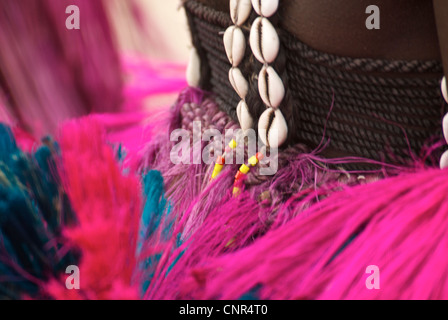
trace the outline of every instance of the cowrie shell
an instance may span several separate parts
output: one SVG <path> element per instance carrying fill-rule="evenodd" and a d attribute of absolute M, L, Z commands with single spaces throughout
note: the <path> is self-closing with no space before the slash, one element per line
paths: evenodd
<path fill-rule="evenodd" d="M 224 44 L 226 53 L 229 60 L 231 64 L 235 67 L 239 65 L 243 59 L 246 47 L 246 41 L 243 32 L 240 28 L 234 26 L 230 26 L 226 31 L 224 35 Z"/>
<path fill-rule="evenodd" d="M 448 114 L 446 114 L 443 119 L 443 133 L 446 141 L 448 144 Z"/>
<path fill-rule="evenodd" d="M 443 169 L 447 168 L 448 166 L 448 151 L 445 151 L 442 155 L 440 161 L 440 168 Z"/>
<path fill-rule="evenodd" d="M 277 11 L 279 3 L 279 0 L 252 0 L 252 5 L 254 9 L 257 13 L 258 15 L 266 17 L 270 17 Z"/>
<path fill-rule="evenodd" d="M 442 94 L 446 102 L 448 103 L 448 97 L 447 86 L 446 77 L 443 77 L 441 84 L 441 88 Z"/>
<path fill-rule="evenodd" d="M 288 129 L 286 121 L 284 117 L 279 109 L 276 110 L 269 107 L 260 117 L 258 125 L 259 135 L 264 144 L 272 148 L 277 148 L 283 144 L 286 141 L 288 133 Z"/>
<path fill-rule="evenodd" d="M 200 82 L 200 59 L 196 49 L 193 47 L 190 51 L 189 61 L 186 72 L 186 78 L 187 82 L 190 87 L 198 87 Z"/>
<path fill-rule="evenodd" d="M 285 89 L 283 83 L 281 79 L 272 67 L 268 66 L 268 67 L 264 66 L 261 70 L 259 74 L 258 81 L 258 85 L 259 93 L 264 103 L 268 106 L 274 108 L 278 108 L 280 105 L 285 95 Z"/>
<path fill-rule="evenodd" d="M 238 105 L 237 108 L 237 114 L 241 129 L 245 131 L 252 128 L 253 126 L 253 119 L 249 111 L 249 109 L 245 101 L 242 100 Z"/>
<path fill-rule="evenodd" d="M 250 15 L 252 8 L 251 1 L 249 0 L 230 0 L 230 12 L 231 18 L 234 24 L 238 26 L 242 25 L 246 22 Z"/>
<path fill-rule="evenodd" d="M 276 58 L 278 54 L 280 46 L 280 41 L 277 33 L 274 27 L 267 18 L 258 17 L 254 22 L 251 28 L 250 35 L 250 45 L 253 53 L 257 60 L 263 63 L 272 63 Z"/>
<path fill-rule="evenodd" d="M 244 77 L 240 69 L 235 67 L 232 67 L 229 71 L 229 80 L 232 86 L 242 100 L 244 100 L 248 92 L 248 83 L 246 79 Z"/>

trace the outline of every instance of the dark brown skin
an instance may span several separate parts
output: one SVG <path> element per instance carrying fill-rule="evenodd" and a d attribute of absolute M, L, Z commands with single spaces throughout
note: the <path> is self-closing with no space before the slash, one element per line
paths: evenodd
<path fill-rule="evenodd" d="M 351 57 L 378 58 L 383 59 L 424 60 L 441 59 L 434 14 L 433 0 L 282 0 L 279 12 L 282 19 L 281 26 L 315 49 L 326 52 Z M 368 5 L 376 5 L 380 8 L 381 30 L 368 30 L 364 24 L 369 15 L 365 13 Z M 225 12 L 229 11 L 229 0 L 198 0 L 201 2 Z M 448 0 L 439 0 L 440 4 Z"/>

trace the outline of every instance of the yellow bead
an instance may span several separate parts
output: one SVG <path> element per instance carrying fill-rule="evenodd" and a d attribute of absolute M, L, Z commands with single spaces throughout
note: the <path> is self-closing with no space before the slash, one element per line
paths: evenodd
<path fill-rule="evenodd" d="M 251 157 L 248 161 L 248 162 L 251 166 L 255 166 L 257 165 L 259 161 L 256 156 Z"/>
<path fill-rule="evenodd" d="M 221 172 L 223 168 L 223 165 L 217 164 L 216 163 L 213 171 L 212 178 L 213 179 L 215 179 Z"/>
<path fill-rule="evenodd" d="M 228 248 L 234 245 L 235 241 L 235 238 L 233 238 L 229 240 L 225 247 L 226 248 Z"/>
<path fill-rule="evenodd" d="M 240 188 L 236 187 L 234 187 L 233 190 L 233 196 L 238 196 L 240 193 Z"/>
<path fill-rule="evenodd" d="M 243 174 L 247 174 L 250 170 L 250 166 L 249 168 L 248 166 L 244 164 L 240 167 L 239 171 L 243 173 Z"/>
<path fill-rule="evenodd" d="M 235 140 L 233 139 L 232 139 L 229 144 L 229 147 L 233 149 L 235 149 L 237 146 L 237 144 Z"/>

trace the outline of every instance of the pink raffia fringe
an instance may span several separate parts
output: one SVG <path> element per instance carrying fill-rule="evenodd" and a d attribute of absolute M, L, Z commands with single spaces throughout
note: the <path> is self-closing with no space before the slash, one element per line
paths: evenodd
<path fill-rule="evenodd" d="M 128 113 L 129 118 L 115 119 L 102 115 L 68 123 L 62 128 L 60 138 L 62 158 L 59 169 L 66 190 L 80 223 L 74 228 L 65 230 L 65 236 L 83 253 L 80 267 L 83 277 L 83 290 L 78 293 L 66 290 L 63 281 L 51 281 L 46 287 L 46 292 L 59 299 L 236 299 L 243 298 L 274 299 L 448 299 L 448 278 L 445 266 L 448 255 L 448 240 L 445 234 L 448 224 L 448 204 L 445 200 L 448 189 L 448 171 L 424 167 L 420 162 L 413 168 L 388 168 L 376 173 L 364 174 L 328 169 L 317 151 L 298 145 L 279 153 L 279 171 L 273 177 L 260 177 L 255 169 L 245 181 L 245 189 L 239 197 L 232 197 L 232 184 L 239 165 L 227 165 L 217 180 L 208 182 L 214 165 L 198 164 L 172 164 L 169 151 L 176 142 L 169 141 L 169 133 L 176 128 L 191 130 L 191 121 L 201 121 L 204 128 L 214 128 L 221 131 L 239 127 L 224 113 L 219 111 L 211 94 L 190 88 L 184 90 L 170 112 L 161 110 L 158 117 L 151 117 L 133 132 L 138 114 Z M 156 232 L 139 244 L 138 239 L 143 193 L 140 178 L 149 170 L 159 170 L 164 178 L 165 194 L 169 202 L 169 224 L 161 222 Z M 117 149 L 111 146 L 110 141 L 123 141 L 123 150 L 133 160 L 127 164 L 117 157 Z M 373 265 L 379 272 L 379 289 L 369 289 L 372 280 L 366 270 Z M 156 257 L 149 266 L 153 272 L 150 279 L 143 278 L 142 263 L 150 256 Z M 106 127 L 115 128 L 121 123 L 126 129 L 112 133 Z M 146 281 L 147 285 L 141 293 L 142 284 Z"/>
<path fill-rule="evenodd" d="M 259 298 L 268 299 L 448 299 L 447 265 L 448 242 L 446 231 L 448 224 L 448 204 L 445 199 L 448 191 L 447 171 L 428 170 L 414 174 L 407 174 L 335 193 L 318 204 L 303 212 L 285 205 L 281 210 L 296 210 L 297 217 L 277 230 L 273 230 L 243 250 L 218 257 L 209 263 L 199 266 L 185 278 L 182 288 L 194 293 L 193 297 L 203 299 L 238 299 L 254 288 L 260 287 Z M 378 266 L 380 289 L 369 290 L 366 283 L 370 274 L 365 271 L 370 266 Z"/>
<path fill-rule="evenodd" d="M 82 277 L 82 291 L 66 290 L 64 279 L 53 279 L 42 291 L 49 295 L 58 299 L 138 299 L 140 295 L 140 273 L 136 265 L 144 258 L 137 255 L 137 243 L 142 209 L 143 193 L 140 179 L 135 169 L 140 161 L 140 152 L 144 145 L 150 142 L 153 136 L 161 131 L 165 121 L 160 120 L 169 116 L 169 109 L 160 107 L 145 111 L 142 100 L 176 92 L 185 86 L 185 79 L 179 74 L 185 69 L 181 66 L 166 64 L 161 68 L 156 68 L 140 59 L 127 56 L 122 59 L 127 71 L 132 77 L 126 84 L 124 96 L 127 98 L 121 113 L 114 113 L 93 114 L 84 118 L 67 122 L 62 125 L 58 138 L 61 149 L 61 159 L 58 169 L 78 220 L 77 227 L 66 229 L 64 234 L 73 248 L 79 249 L 82 254 L 80 273 Z M 37 143 L 28 135 L 16 127 L 15 135 L 22 147 L 31 148 Z M 141 87 L 142 82 L 147 83 L 147 87 Z M 155 82 L 159 83 L 158 87 L 153 86 Z"/>
<path fill-rule="evenodd" d="M 85 0 L 33 1 L 4 0 L 0 6 L 0 68 L 8 84 L 8 92 L 0 92 L 0 120 L 23 126 L 13 129 L 19 144 L 26 151 L 34 151 L 37 136 L 55 132 L 61 121 L 95 112 L 94 116 L 68 122 L 60 129 L 61 156 L 58 170 L 78 221 L 76 225 L 65 229 L 63 235 L 71 246 L 81 251 L 80 268 L 82 291 L 66 290 L 64 279 L 53 279 L 41 288 L 45 294 L 58 299 L 230 299 L 248 298 L 269 299 L 448 299 L 448 239 L 446 235 L 448 224 L 448 171 L 428 168 L 417 160 L 412 168 L 385 167 L 382 171 L 366 174 L 329 169 L 327 165 L 341 165 L 349 159 L 326 160 L 318 156 L 325 145 L 313 151 L 299 144 L 281 152 L 278 159 L 279 171 L 273 177 L 261 177 L 255 169 L 249 174 L 240 197 L 232 197 L 232 185 L 239 165 L 227 165 L 217 180 L 208 182 L 214 166 L 205 164 L 175 165 L 169 159 L 174 142 L 170 142 L 170 133 L 177 128 L 191 130 L 192 121 L 201 121 L 202 127 L 220 130 L 239 128 L 227 115 L 219 110 L 212 95 L 192 88 L 183 91 L 171 111 L 148 109 L 143 102 L 158 95 L 178 92 L 185 84 L 181 66 L 167 64 L 156 67 L 137 58 L 125 57 L 122 62 L 116 51 L 102 2 Z M 141 178 L 149 169 L 162 172 L 168 207 L 155 205 L 154 215 L 166 214 L 155 231 L 140 243 L 139 231 L 144 199 Z M 69 33 L 55 25 L 64 25 L 65 16 L 60 14 L 69 4 L 77 4 L 86 18 L 81 31 Z M 366 270 L 373 266 L 378 272 L 374 281 Z M 159 194 L 145 185 L 148 198 Z M 55 18 L 42 25 L 41 16 Z M 126 85 L 122 81 L 123 70 L 128 72 Z M 147 267 L 151 274 L 149 278 L 142 267 Z M 94 34 L 104 34 L 101 41 Z M 379 288 L 370 289 L 373 281 Z"/>
<path fill-rule="evenodd" d="M 78 222 L 76 226 L 65 230 L 65 236 L 73 246 L 79 248 L 83 254 L 79 268 L 81 277 L 82 291 L 72 290 L 67 290 L 63 281 L 51 281 L 45 290 L 52 296 L 62 299 L 138 299 L 138 288 L 131 284 L 136 264 L 136 256 L 135 251 L 137 240 L 141 208 L 141 187 L 138 177 L 132 174 L 128 175 L 123 174 L 118 164 L 113 149 L 105 143 L 105 133 L 95 120 L 85 119 L 81 121 L 75 120 L 63 126 L 60 136 L 60 143 L 62 151 L 60 170 L 64 185 L 76 214 Z"/>
<path fill-rule="evenodd" d="M 144 299 L 237 299 L 247 296 L 263 299 L 436 299 L 447 298 L 447 275 L 445 265 L 448 248 L 444 230 L 448 227 L 447 205 L 445 198 L 448 186 L 447 172 L 429 168 L 418 162 L 411 168 L 389 168 L 381 173 L 358 175 L 328 169 L 316 164 L 326 162 L 304 146 L 297 146 L 282 153 L 279 158 L 279 172 L 273 177 L 257 180 L 255 174 L 246 181 L 246 190 L 238 199 L 231 196 L 231 186 L 238 166 L 228 165 L 216 181 L 208 183 L 213 165 L 174 165 L 168 161 L 171 144 L 164 135 L 157 143 L 148 144 L 141 170 L 159 169 L 165 177 L 166 193 L 173 206 L 173 213 L 177 222 L 173 229 L 173 237 L 179 236 L 182 241 L 180 245 L 175 241 L 167 242 L 160 253 L 162 257 Z M 193 89 L 183 91 L 174 109 L 170 128 L 187 128 L 192 116 L 200 119 L 205 127 L 214 127 L 220 130 L 234 126 L 226 115 L 219 112 L 208 95 Z M 378 267 L 380 288 L 369 290 L 370 275 L 366 271 L 369 266 Z"/>

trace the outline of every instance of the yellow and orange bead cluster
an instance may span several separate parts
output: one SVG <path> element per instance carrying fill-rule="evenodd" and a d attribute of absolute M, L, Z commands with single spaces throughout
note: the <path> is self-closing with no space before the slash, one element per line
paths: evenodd
<path fill-rule="evenodd" d="M 240 193 L 242 189 L 242 185 L 245 177 L 250 171 L 250 167 L 255 167 L 263 158 L 263 154 L 259 152 L 254 156 L 253 156 L 248 160 L 248 164 L 243 164 L 240 168 L 235 177 L 233 192 L 233 196 L 238 196 Z"/>
<path fill-rule="evenodd" d="M 233 139 L 232 139 L 229 144 L 226 148 L 224 153 L 222 156 L 218 156 L 217 161 L 216 159 L 215 165 L 210 181 L 216 179 L 221 172 L 225 164 L 225 158 L 230 154 L 232 150 L 235 150 L 237 146 L 237 142 Z"/>
<path fill-rule="evenodd" d="M 235 177 L 233 191 L 233 196 L 238 196 L 242 189 L 242 185 L 245 177 L 250 171 L 251 167 L 255 167 L 263 158 L 263 154 L 260 152 L 248 159 L 248 163 L 241 166 Z M 222 171 L 226 162 L 225 158 L 232 153 L 232 151 L 236 149 L 238 145 L 236 141 L 233 138 L 230 142 L 223 155 L 217 157 L 212 175 L 209 181 L 212 181 L 217 178 Z"/>

